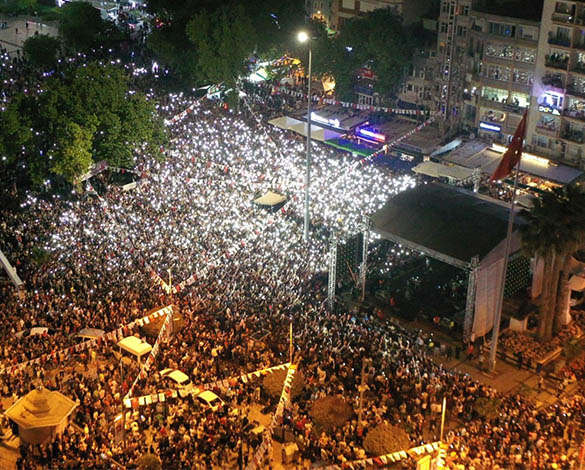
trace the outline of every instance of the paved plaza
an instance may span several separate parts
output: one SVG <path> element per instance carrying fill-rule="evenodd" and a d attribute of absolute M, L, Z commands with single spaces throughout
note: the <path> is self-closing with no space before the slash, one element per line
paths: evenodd
<path fill-rule="evenodd" d="M 21 50 L 25 41 L 36 33 L 41 34 L 47 34 L 53 36 L 57 36 L 58 32 L 58 28 L 56 24 L 48 24 L 39 18 L 22 16 L 16 17 L 6 17 L 0 16 L 0 25 L 6 24 L 8 26 L 0 28 L 0 46 L 6 49 L 11 56 L 17 55 L 19 50 Z"/>

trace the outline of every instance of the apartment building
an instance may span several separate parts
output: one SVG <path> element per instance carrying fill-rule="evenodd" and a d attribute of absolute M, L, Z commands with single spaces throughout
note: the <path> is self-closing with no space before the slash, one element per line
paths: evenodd
<path fill-rule="evenodd" d="M 470 13 L 469 39 L 466 54 L 466 83 L 463 93 L 463 122 L 466 127 L 474 129 L 479 135 L 506 144 L 514 133 L 524 112 L 530 105 L 535 72 L 539 37 L 539 22 L 540 12 L 529 9 L 501 8 L 494 9 L 492 5 L 481 5 L 474 5 Z"/>
<path fill-rule="evenodd" d="M 541 23 L 541 34 L 539 39 L 534 84 L 532 92 L 533 99 L 528 121 L 527 140 L 532 152 L 548 156 L 553 159 L 566 161 L 585 169 L 585 1 L 545 0 Z"/>
<path fill-rule="evenodd" d="M 438 22 L 437 58 L 438 64 L 438 73 L 436 77 L 439 89 L 435 95 L 435 108 L 441 113 L 452 129 L 458 128 L 461 124 L 463 95 L 465 88 L 465 60 L 468 44 L 468 38 L 471 22 L 470 15 L 472 7 L 472 0 L 441 0 Z"/>
<path fill-rule="evenodd" d="M 337 0 L 306 0 L 305 4 L 309 16 L 313 19 L 321 22 L 330 28 L 332 23 L 333 2 Z"/>
<path fill-rule="evenodd" d="M 411 24 L 420 20 L 420 18 L 430 6 L 432 2 L 428 0 L 332 0 L 332 21 L 330 27 L 335 30 L 340 30 L 343 26 L 344 22 L 351 18 L 362 15 L 380 8 L 392 8 L 398 15 L 402 17 L 405 24 Z"/>

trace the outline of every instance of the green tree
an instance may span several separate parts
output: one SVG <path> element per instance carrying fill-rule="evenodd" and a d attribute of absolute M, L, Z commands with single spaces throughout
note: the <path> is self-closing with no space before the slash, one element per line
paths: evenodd
<path fill-rule="evenodd" d="M 26 40 L 23 46 L 24 57 L 34 66 L 48 68 L 55 64 L 57 60 L 57 55 L 60 48 L 60 41 L 56 38 L 47 35 L 44 34 L 40 35 L 34 35 Z"/>
<path fill-rule="evenodd" d="M 216 83 L 224 81 L 232 87 L 238 77 L 242 74 L 245 62 L 252 52 L 257 41 L 253 25 L 243 6 L 236 5 L 229 7 L 224 7 L 211 13 L 203 11 L 193 17 L 187 26 L 187 35 L 194 45 L 198 52 L 198 61 L 197 66 L 200 78 Z"/>
<path fill-rule="evenodd" d="M 316 74 L 323 73 L 332 75 L 336 83 L 336 94 L 343 99 L 351 98 L 356 81 L 356 73 L 359 68 L 366 67 L 371 69 L 377 76 L 375 91 L 387 96 L 393 95 L 401 82 L 404 68 L 410 61 L 415 42 L 408 29 L 404 28 L 399 17 L 390 8 L 374 10 L 363 17 L 352 18 L 346 22 L 340 34 L 332 38 L 321 33 L 314 47 L 315 70 Z"/>
<path fill-rule="evenodd" d="M 75 50 L 84 50 L 96 45 L 101 41 L 106 30 L 106 23 L 102 18 L 99 10 L 93 7 L 90 3 L 84 2 L 70 2 L 62 7 L 62 13 L 59 28 L 59 32 L 66 46 Z"/>
<path fill-rule="evenodd" d="M 568 285 L 570 260 L 573 254 L 584 246 L 585 234 L 585 195 L 579 188 L 571 187 L 563 187 L 544 194 L 540 198 L 535 199 L 533 207 L 529 212 L 523 212 L 529 223 L 520 227 L 524 249 L 531 255 L 541 257 L 544 263 L 542 292 L 540 296 L 539 311 L 538 338 L 543 341 L 550 340 L 554 332 L 562 326 L 562 316 L 567 312 L 570 290 Z"/>
<path fill-rule="evenodd" d="M 161 464 L 160 460 L 156 455 L 152 454 L 145 454 L 139 458 L 137 463 L 138 467 L 138 470 L 161 470 Z"/>
<path fill-rule="evenodd" d="M 165 128 L 161 118 L 157 113 L 154 102 L 147 100 L 145 95 L 129 88 L 127 78 L 122 69 L 108 65 L 90 64 L 86 66 L 72 69 L 63 77 L 54 77 L 46 81 L 42 92 L 16 95 L 0 113 L 0 150 L 6 158 L 5 165 L 14 169 L 20 175 L 24 172 L 34 186 L 41 184 L 48 178 L 60 178 L 70 182 L 85 172 L 92 162 L 106 160 L 113 166 L 132 168 L 135 152 L 147 152 L 160 156 L 159 148 L 166 143 Z"/>
<path fill-rule="evenodd" d="M 73 183 L 76 177 L 86 172 L 90 167 L 93 162 L 92 153 L 93 137 L 95 130 L 94 126 L 83 127 L 73 122 L 67 122 L 57 138 L 56 148 L 49 153 L 54 162 L 51 170 L 55 173 L 62 176 L 68 181 Z"/>

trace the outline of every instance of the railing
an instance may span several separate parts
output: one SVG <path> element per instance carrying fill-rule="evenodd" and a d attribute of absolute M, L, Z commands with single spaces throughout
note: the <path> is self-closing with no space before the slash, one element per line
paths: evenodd
<path fill-rule="evenodd" d="M 572 85 L 571 85 L 567 87 L 567 92 L 572 95 L 585 98 L 585 88 L 577 88 L 576 86 Z"/>
<path fill-rule="evenodd" d="M 568 60 L 568 56 L 559 56 L 555 54 L 550 55 L 545 55 L 545 65 L 548 67 L 560 69 L 567 70 Z"/>
<path fill-rule="evenodd" d="M 552 45 L 556 45 L 566 47 L 570 47 L 571 42 L 570 38 L 554 35 L 550 33 L 549 34 L 548 43 Z"/>
<path fill-rule="evenodd" d="M 558 22 L 568 24 L 572 24 L 573 22 L 573 18 L 569 13 L 559 12 L 554 11 L 552 17 L 552 21 L 554 22 Z"/>
<path fill-rule="evenodd" d="M 581 74 L 585 74 L 585 64 L 581 62 L 574 63 L 576 64 L 572 66 L 571 71 L 576 72 Z"/>
<path fill-rule="evenodd" d="M 543 85 L 552 87 L 560 89 L 564 89 L 565 85 L 564 86 L 564 81 L 562 77 L 551 75 L 544 75 L 541 80 Z"/>
<path fill-rule="evenodd" d="M 584 42 L 576 41 L 577 42 L 573 43 L 573 48 L 584 50 L 585 50 L 585 40 Z"/>
<path fill-rule="evenodd" d="M 582 121 L 585 121 L 585 111 L 569 110 L 564 110 L 562 115 L 568 117 Z"/>
<path fill-rule="evenodd" d="M 569 140 L 573 142 L 580 143 L 580 144 L 585 143 L 585 135 L 583 131 L 569 129 L 565 129 L 561 134 L 561 137 L 567 140 Z"/>
<path fill-rule="evenodd" d="M 553 126 L 549 126 L 545 124 L 543 124 L 539 122 L 538 124 L 537 122 L 536 128 L 540 131 L 547 133 L 550 135 L 552 134 L 556 136 L 558 131 L 558 127 Z"/>

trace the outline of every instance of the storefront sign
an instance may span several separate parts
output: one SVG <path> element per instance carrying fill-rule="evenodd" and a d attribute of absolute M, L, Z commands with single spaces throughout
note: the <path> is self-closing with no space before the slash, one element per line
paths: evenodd
<path fill-rule="evenodd" d="M 551 114 L 558 116 L 560 116 L 560 112 L 558 109 L 548 106 L 543 105 L 539 105 L 538 111 L 546 113 Z"/>
<path fill-rule="evenodd" d="M 359 130 L 360 134 L 371 138 L 379 142 L 385 142 L 387 137 L 383 134 L 377 133 L 373 131 L 366 129 L 363 128 Z"/>
<path fill-rule="evenodd" d="M 502 127 L 500 125 L 488 122 L 482 121 L 481 120 L 479 125 L 480 129 L 489 131 L 494 132 L 501 132 Z"/>

